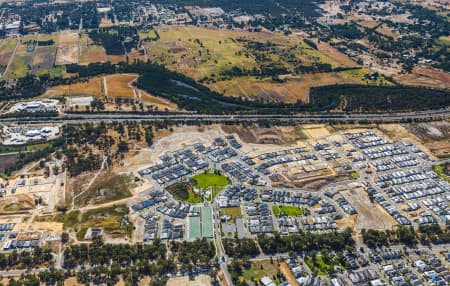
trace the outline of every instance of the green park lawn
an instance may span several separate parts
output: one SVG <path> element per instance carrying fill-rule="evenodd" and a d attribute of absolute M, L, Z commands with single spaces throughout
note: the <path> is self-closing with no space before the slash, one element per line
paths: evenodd
<path fill-rule="evenodd" d="M 292 206 L 281 206 L 274 205 L 273 207 L 273 211 L 275 215 L 276 216 L 280 216 L 281 212 L 282 212 L 287 216 L 300 216 L 304 214 L 304 212 L 300 207 Z"/>
<path fill-rule="evenodd" d="M 196 187 L 200 188 L 217 187 L 224 187 L 229 184 L 227 176 L 221 175 L 220 175 L 212 173 L 202 173 L 193 177 L 193 179 L 196 183 Z"/>

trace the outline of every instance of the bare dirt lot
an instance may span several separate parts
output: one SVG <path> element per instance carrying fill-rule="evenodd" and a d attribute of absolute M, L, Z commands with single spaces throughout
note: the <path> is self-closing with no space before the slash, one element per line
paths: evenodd
<path fill-rule="evenodd" d="M 52 45 L 50 46 L 38 46 L 36 49 L 35 55 L 34 55 L 32 67 L 32 71 L 34 74 L 38 74 L 39 72 L 52 69 L 55 62 L 55 60 L 57 49 L 56 45 Z"/>
<path fill-rule="evenodd" d="M 81 55 L 80 56 L 80 64 L 82 65 L 86 65 L 90 63 L 101 62 L 106 62 L 107 58 L 105 50 L 102 46 L 94 45 L 92 41 L 87 35 L 83 35 L 80 40 Z"/>
<path fill-rule="evenodd" d="M 59 33 L 58 41 L 59 43 L 55 64 L 57 65 L 61 65 L 75 63 L 79 63 L 79 35 L 77 31 L 64 30 Z"/>
<path fill-rule="evenodd" d="M 310 137 L 314 139 L 317 139 L 322 137 L 327 136 L 330 134 L 327 128 L 323 125 L 306 125 L 304 126 L 303 127 L 303 131 Z"/>
<path fill-rule="evenodd" d="M 300 139 L 305 139 L 306 137 L 302 130 L 301 126 L 279 127 L 268 127 L 268 128 L 256 126 L 254 125 L 246 127 L 235 125 L 222 125 L 222 130 L 227 133 L 236 133 L 240 139 L 246 143 L 267 144 L 291 144 Z"/>
<path fill-rule="evenodd" d="M 173 111 L 178 109 L 177 105 L 171 102 L 166 99 L 148 94 L 148 93 L 141 90 L 139 90 L 139 98 L 141 99 L 142 103 L 147 104 L 151 106 L 153 106 L 158 110 L 162 110 Z"/>
<path fill-rule="evenodd" d="M 19 195 L 6 197 L 5 199 L 0 202 L 0 214 L 4 214 L 15 213 L 26 211 L 33 209 L 35 206 L 35 204 L 33 200 L 30 196 L 22 194 Z"/>
<path fill-rule="evenodd" d="M 397 223 L 380 205 L 371 203 L 365 191 L 361 188 L 357 188 L 352 191 L 345 191 L 341 193 L 349 202 L 353 206 L 354 206 L 358 213 L 354 230 L 358 233 L 363 229 L 374 229 L 381 230 L 392 229 Z"/>
<path fill-rule="evenodd" d="M 420 86 L 424 86 L 434 88 L 450 88 L 450 76 L 449 74 L 439 70 L 421 67 L 415 67 L 412 73 L 406 74 L 402 74 L 395 77 L 395 78 L 399 83 L 407 85 Z"/>
<path fill-rule="evenodd" d="M 188 277 L 187 276 L 183 277 L 171 278 L 167 281 L 167 286 L 207 286 L 211 285 L 211 280 L 210 276 L 206 275 L 198 275 L 192 280 Z"/>
<path fill-rule="evenodd" d="M 450 157 L 450 140 L 448 139 L 450 135 L 450 123 L 446 121 L 442 121 L 440 122 L 421 123 L 415 124 L 409 124 L 405 126 L 408 130 L 422 141 L 424 146 L 428 148 L 435 156 L 440 157 Z"/>

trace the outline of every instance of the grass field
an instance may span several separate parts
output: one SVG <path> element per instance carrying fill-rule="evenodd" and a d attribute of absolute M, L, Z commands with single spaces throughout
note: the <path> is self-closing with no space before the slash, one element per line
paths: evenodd
<path fill-rule="evenodd" d="M 361 80 L 354 79 L 349 77 L 343 76 L 338 73 L 318 73 L 314 74 L 307 74 L 286 79 L 286 82 L 282 83 L 275 82 L 270 79 L 258 79 L 254 77 L 238 77 L 230 80 L 209 84 L 209 87 L 214 90 L 227 96 L 238 97 L 243 97 L 249 99 L 258 99 L 277 102 L 281 102 L 294 103 L 298 101 L 307 102 L 309 101 L 309 91 L 311 87 L 324 85 L 328 85 L 341 83 L 361 83 Z"/>
<path fill-rule="evenodd" d="M 272 279 L 275 283 L 277 285 L 278 285 L 283 281 L 280 281 L 274 277 L 280 270 L 278 265 L 276 261 L 270 262 L 270 260 L 264 260 L 260 261 L 256 261 L 252 263 L 250 268 L 249 269 L 245 269 L 241 277 L 242 280 L 247 281 L 258 281 L 265 276 L 267 276 Z"/>
<path fill-rule="evenodd" d="M 6 77 L 9 79 L 24 77 L 31 68 L 36 47 L 32 44 L 26 42 L 28 41 L 32 41 L 37 39 L 37 37 L 29 36 L 21 38 L 21 42 L 17 48 L 16 53 L 10 66 L 7 73 Z"/>
<path fill-rule="evenodd" d="M 80 64 L 83 65 L 88 65 L 89 63 L 102 62 L 106 62 L 107 58 L 105 50 L 102 46 L 100 46 L 93 44 L 92 40 L 86 35 L 88 34 L 83 34 L 80 39 L 80 50 L 81 48 L 80 56 Z"/>
<path fill-rule="evenodd" d="M 147 48 L 148 55 L 151 60 L 157 61 L 165 64 L 170 68 L 184 73 L 196 79 L 199 79 L 214 74 L 218 74 L 221 70 L 230 68 L 235 65 L 242 68 L 250 69 L 256 66 L 255 60 L 250 57 L 245 56 L 243 47 L 236 43 L 234 39 L 242 35 L 241 31 L 230 31 L 196 27 L 157 27 L 155 28 L 160 36 L 159 40 L 155 42 L 147 42 L 143 45 Z M 140 35 L 142 38 L 155 36 L 155 31 L 150 31 L 149 33 Z"/>
<path fill-rule="evenodd" d="M 116 206 L 101 208 L 90 210 L 86 212 L 81 215 L 81 219 L 78 223 L 78 231 L 77 235 L 78 239 L 82 239 L 84 235 L 89 227 L 102 227 L 106 233 L 116 236 L 121 236 L 126 235 L 130 236 L 132 231 L 132 226 L 123 226 L 122 221 L 125 218 L 129 211 L 128 207 L 125 204 Z"/>
<path fill-rule="evenodd" d="M 212 173 L 202 173 L 193 177 L 193 180 L 197 181 L 196 182 L 196 187 L 202 188 L 215 187 L 225 187 L 229 183 L 227 177 L 223 175 L 219 175 Z"/>
<path fill-rule="evenodd" d="M 133 186 L 132 182 L 131 177 L 124 175 L 119 175 L 111 173 L 106 173 L 99 176 L 89 189 L 85 190 L 84 193 L 76 198 L 75 203 L 76 205 L 81 206 L 92 204 L 101 204 L 122 199 L 132 196 L 130 190 Z"/>
<path fill-rule="evenodd" d="M 355 180 L 360 178 L 360 174 L 358 172 L 354 171 L 352 172 L 350 173 L 352 174 L 350 174 L 353 179 L 355 179 Z"/>
<path fill-rule="evenodd" d="M 65 95 L 66 96 L 81 96 L 88 95 L 96 97 L 100 97 L 107 96 L 111 98 L 135 98 L 133 87 L 129 86 L 130 82 L 137 78 L 137 75 L 133 74 L 114 74 L 103 77 L 94 77 L 84 81 L 68 85 L 62 85 L 51 87 L 44 97 L 49 97 Z M 157 110 L 163 111 L 165 110 L 170 111 L 177 110 L 177 105 L 163 98 L 153 96 L 141 90 L 136 90 L 136 99 L 140 100 L 145 106 L 150 106 Z M 63 73 L 64 69 L 60 66 L 59 66 L 48 71 L 50 75 Z M 104 82 L 106 82 L 106 88 L 104 88 Z"/>
<path fill-rule="evenodd" d="M 240 207 L 230 207 L 226 208 L 221 208 L 220 210 L 222 214 L 227 215 L 233 218 L 238 218 L 242 217 L 242 212 Z"/>
<path fill-rule="evenodd" d="M 186 74 L 196 79 L 207 77 L 217 77 L 221 71 L 228 70 L 234 66 L 248 70 L 259 69 L 261 64 L 277 63 L 286 67 L 290 70 L 294 69 L 295 64 L 292 60 L 300 62 L 305 65 L 310 65 L 314 63 L 327 63 L 335 67 L 352 67 L 357 66 L 352 60 L 332 47 L 324 43 L 320 43 L 317 50 L 305 43 L 302 38 L 296 35 L 287 36 L 280 33 L 272 33 L 268 32 L 252 33 L 244 31 L 237 31 L 198 27 L 170 27 L 162 26 L 154 28 L 160 37 L 158 41 L 145 42 L 144 45 L 147 49 L 148 55 L 151 60 L 163 63 L 170 68 Z M 252 50 L 247 47 L 246 43 L 272 44 L 270 52 L 266 54 L 269 62 L 263 63 L 256 59 L 261 52 L 259 49 Z M 139 34 L 142 39 L 155 37 L 155 30 Z"/>
<path fill-rule="evenodd" d="M 306 257 L 304 260 L 305 262 L 311 270 L 315 272 L 319 275 L 326 275 L 331 271 L 333 271 L 333 265 L 325 262 L 322 256 L 317 256 L 315 260 L 314 260 L 310 257 Z"/>
<path fill-rule="evenodd" d="M 80 215 L 80 211 L 77 210 L 75 211 L 70 212 L 58 217 L 58 221 L 62 222 L 64 226 L 64 229 L 73 229 L 78 224 Z"/>
<path fill-rule="evenodd" d="M 433 171 L 437 173 L 440 177 L 448 182 L 450 182 L 450 176 L 449 176 L 444 172 L 445 168 L 445 164 L 441 164 L 439 165 L 435 165 L 432 167 Z"/>
<path fill-rule="evenodd" d="M 102 78 L 100 77 L 95 77 L 83 82 L 79 82 L 74 84 L 68 85 L 63 85 L 52 87 L 51 89 L 56 91 L 60 91 L 62 94 L 67 95 L 90 95 L 98 97 L 102 96 Z"/>
<path fill-rule="evenodd" d="M 450 36 L 443 36 L 439 37 L 439 42 L 443 45 L 450 46 Z"/>
<path fill-rule="evenodd" d="M 121 98 L 133 98 L 134 96 L 133 88 L 129 87 L 130 82 L 136 79 L 138 75 L 130 74 L 116 74 L 110 75 L 105 77 L 106 82 L 107 86 L 107 96 L 109 97 L 116 98 L 120 97 Z"/>
<path fill-rule="evenodd" d="M 8 63 L 12 55 L 17 43 L 17 39 L 9 38 L 7 39 L 0 40 L 0 74 L 3 74 L 5 71 Z"/>
<path fill-rule="evenodd" d="M 288 216 L 300 216 L 304 214 L 304 210 L 299 207 L 293 206 L 280 206 L 274 205 L 273 208 L 274 215 L 278 217 L 279 216 L 283 215 Z"/>
<path fill-rule="evenodd" d="M 139 92 L 139 96 L 142 102 L 142 103 L 147 104 L 154 107 L 156 109 L 161 111 L 165 110 L 170 111 L 176 110 L 178 108 L 177 105 L 163 98 L 153 96 L 145 92 L 140 90 Z"/>
<path fill-rule="evenodd" d="M 193 181 L 195 181 L 196 182 L 195 187 L 205 190 L 211 191 L 211 194 L 207 196 L 207 200 L 210 201 L 216 197 L 216 196 L 229 182 L 227 177 L 223 175 L 219 175 L 212 173 L 202 173 L 193 177 Z"/>

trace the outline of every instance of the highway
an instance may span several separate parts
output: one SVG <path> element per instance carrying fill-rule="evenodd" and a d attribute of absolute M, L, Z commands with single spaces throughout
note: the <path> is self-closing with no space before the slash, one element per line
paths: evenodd
<path fill-rule="evenodd" d="M 17 118 L 13 117 L 5 118 L 0 118 L 0 122 L 7 123 L 27 122 L 28 123 L 70 123 L 75 124 L 92 122 L 133 121 L 179 121 L 177 122 L 192 121 L 235 122 L 246 121 L 268 120 L 285 121 L 294 121 L 302 123 L 327 122 L 331 122 L 352 123 L 356 121 L 366 121 L 390 123 L 403 122 L 410 120 L 421 120 L 425 121 L 440 120 L 450 118 L 450 108 L 448 107 L 443 109 L 411 112 L 383 113 L 312 113 L 290 114 L 219 114 L 215 115 L 207 114 L 186 113 L 180 114 L 140 114 L 118 113 L 92 113 L 62 114 L 58 117 L 46 118 Z"/>

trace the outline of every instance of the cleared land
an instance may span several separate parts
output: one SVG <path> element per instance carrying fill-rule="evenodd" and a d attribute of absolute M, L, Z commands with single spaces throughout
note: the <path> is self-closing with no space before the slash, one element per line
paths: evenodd
<path fill-rule="evenodd" d="M 450 133 L 450 123 L 445 121 L 441 122 L 435 122 L 414 124 L 410 124 L 405 126 L 409 131 L 423 142 L 423 145 L 429 149 L 433 155 L 438 156 L 436 157 L 446 158 L 450 157 L 450 140 L 448 140 Z"/>
<path fill-rule="evenodd" d="M 59 32 L 59 41 L 58 39 L 59 44 L 55 64 L 57 65 L 61 65 L 75 63 L 79 63 L 79 35 L 77 31 L 64 30 Z"/>
<path fill-rule="evenodd" d="M 191 280 L 190 277 L 185 276 L 185 277 L 170 278 L 167 282 L 167 286 L 182 286 L 180 285 L 187 286 L 207 286 L 211 285 L 211 277 L 207 275 L 202 274 L 202 275 L 195 276 L 195 278 Z"/>
<path fill-rule="evenodd" d="M 32 66 L 33 66 L 32 70 L 33 74 L 38 74 L 51 70 L 53 67 L 55 62 L 55 58 L 57 49 L 56 45 L 53 45 L 49 46 L 38 46 L 36 49 L 35 55 L 34 57 Z"/>
<path fill-rule="evenodd" d="M 415 67 L 412 73 L 404 74 L 396 76 L 395 79 L 400 83 L 405 85 L 420 86 L 424 86 L 434 88 L 445 88 L 450 89 L 450 76 L 448 73 L 438 70 L 429 68 L 421 67 Z"/>
<path fill-rule="evenodd" d="M 246 127 L 235 125 L 222 125 L 221 127 L 224 132 L 231 134 L 237 134 L 241 140 L 246 143 L 269 144 L 291 144 L 296 143 L 297 140 L 308 139 L 302 128 L 300 126 L 278 127 L 280 126 L 268 127 L 262 127 L 255 125 L 253 125 Z"/>
<path fill-rule="evenodd" d="M 95 45 L 92 41 L 87 35 L 83 34 L 81 38 L 80 39 L 80 47 L 81 51 L 80 56 L 80 64 L 83 65 L 88 65 L 89 63 L 102 62 L 106 62 L 107 58 L 105 50 L 102 46 Z"/>
<path fill-rule="evenodd" d="M 61 94 L 56 93 L 50 93 L 53 95 L 59 95 L 63 94 L 68 96 L 73 95 L 90 95 L 98 97 L 102 96 L 102 78 L 98 77 L 94 77 L 84 82 L 79 82 L 74 84 L 68 85 L 63 85 L 52 87 L 50 91 L 59 91 Z"/>
<path fill-rule="evenodd" d="M 122 199 L 129 197 L 132 195 L 130 191 L 133 187 L 131 177 L 124 175 L 120 175 L 109 173 L 102 173 L 96 180 L 89 188 L 85 190 L 80 190 L 83 192 L 75 200 L 75 205 L 82 206 L 90 204 L 101 204 Z"/>
<path fill-rule="evenodd" d="M 106 96 L 114 98 L 134 98 L 134 91 L 132 85 L 131 87 L 131 82 L 137 78 L 137 75 L 131 74 L 116 74 L 110 75 L 105 77 L 105 81 L 107 86 L 106 92 L 107 90 Z"/>
<path fill-rule="evenodd" d="M 77 232 L 77 237 L 79 240 L 83 239 L 89 227 L 99 227 L 104 228 L 105 234 L 114 238 L 121 237 L 130 236 L 132 231 L 132 226 L 126 223 L 126 217 L 129 211 L 127 205 L 119 205 L 89 210 L 84 213 L 77 211 L 70 212 L 58 218 L 59 221 L 64 223 L 64 229 L 71 229 Z"/>
<path fill-rule="evenodd" d="M 261 80 L 254 77 L 240 77 L 225 81 L 209 84 L 209 87 L 214 90 L 227 96 L 236 97 L 242 97 L 248 99 L 257 99 L 270 101 L 294 103 L 298 101 L 305 102 L 309 102 L 309 91 L 311 87 L 317 86 L 348 83 L 361 83 L 361 80 L 354 79 L 338 73 L 318 73 L 316 74 L 306 74 L 301 76 L 291 77 L 287 82 L 281 83 L 274 82 L 270 79 Z"/>
<path fill-rule="evenodd" d="M 0 202 L 0 214 L 8 214 L 21 212 L 30 210 L 34 208 L 35 204 L 33 199 L 27 195 L 21 194 L 17 194 L 19 195 L 11 196 L 7 197 Z"/>
<path fill-rule="evenodd" d="M 12 165 L 16 162 L 18 161 L 18 157 L 16 154 L 10 155 L 4 155 L 0 154 L 0 173 L 2 173 L 5 169 L 6 168 Z"/>
<path fill-rule="evenodd" d="M 381 230 L 392 229 L 397 223 L 380 205 L 371 203 L 367 195 L 363 190 L 360 188 L 351 193 L 349 192 L 343 192 L 344 196 L 357 211 L 358 213 L 357 217 L 354 231 L 358 232 L 364 229 L 376 229 Z"/>
<path fill-rule="evenodd" d="M 62 85 L 51 87 L 44 95 L 44 97 L 51 97 L 64 95 L 67 96 L 87 96 L 101 97 L 106 96 L 112 98 L 131 98 L 140 101 L 145 105 L 161 111 L 167 110 L 168 111 L 172 111 L 177 110 L 177 105 L 163 98 L 154 96 L 136 88 L 132 85 L 132 81 L 136 79 L 138 75 L 132 74 L 116 74 L 103 77 L 94 77 L 84 81 L 68 85 Z"/>
<path fill-rule="evenodd" d="M 58 43 L 58 37 L 56 33 L 51 34 L 38 34 L 38 41 L 48 41 L 53 40 L 54 43 L 51 45 L 36 45 L 35 50 L 32 66 L 31 72 L 36 75 L 52 71 L 54 67 L 57 50 Z"/>

